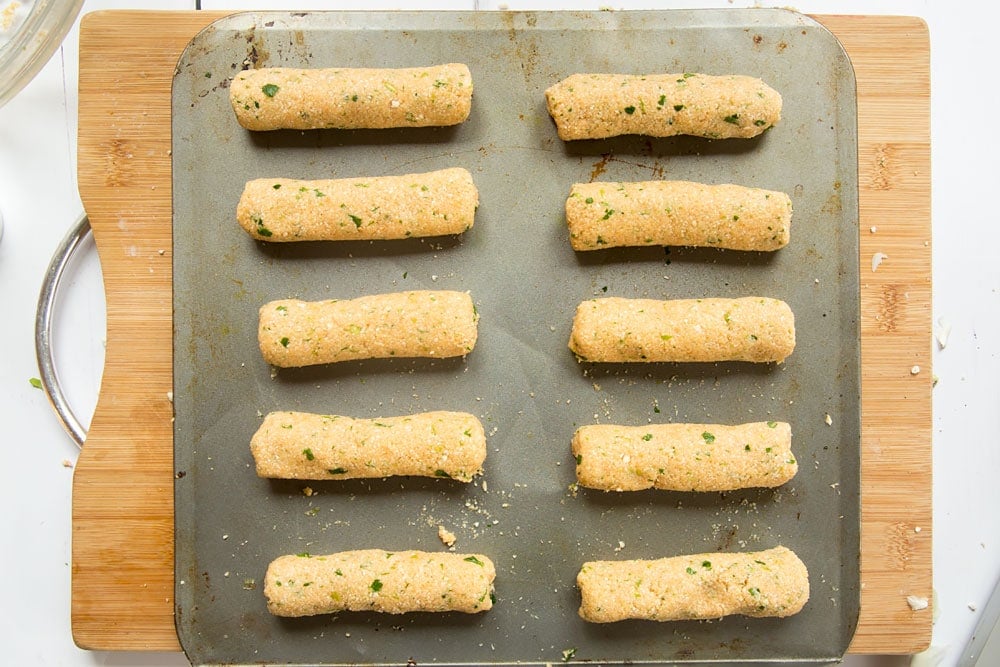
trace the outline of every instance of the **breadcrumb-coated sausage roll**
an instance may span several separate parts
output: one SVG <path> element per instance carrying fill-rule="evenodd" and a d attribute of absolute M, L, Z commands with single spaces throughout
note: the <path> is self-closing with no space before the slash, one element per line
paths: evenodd
<path fill-rule="evenodd" d="M 631 619 L 666 621 L 697 619 L 713 619 L 735 614 L 753 617 L 786 617 L 800 612 L 810 597 L 807 568 L 794 552 L 782 545 L 765 551 L 745 553 L 705 553 L 652 560 L 596 561 L 584 563 L 576 579 L 583 599 L 578 613 L 586 622 L 605 623 Z"/>
<path fill-rule="evenodd" d="M 413 612 L 451 612 L 478 613 L 492 609 L 495 572 L 495 565 L 483 554 L 433 553 L 412 550 L 393 552 L 377 549 L 368 549 L 313 556 L 307 553 L 281 556 L 270 563 L 265 576 L 264 591 L 269 612 L 280 617 L 297 617 L 346 611 L 370 611 L 394 614 Z"/>
<path fill-rule="evenodd" d="M 478 192 L 469 172 L 461 167 L 430 172 L 397 176 L 317 180 L 299 180 L 280 178 L 257 179 L 247 182 L 237 207 L 237 222 L 255 239 L 269 242 L 367 240 L 384 240 L 459 234 L 472 228 L 478 203 Z"/>
<path fill-rule="evenodd" d="M 471 74 L 466 64 L 451 63 L 437 66 L 391 69 L 348 68 L 307 69 L 278 67 L 244 70 L 236 75 L 230 85 L 230 102 L 240 125 L 247 129 L 258 131 L 281 129 L 377 129 L 405 127 L 450 126 L 464 122 L 470 114 L 473 90 Z"/>
<path fill-rule="evenodd" d="M 648 182 L 594 182 L 573 185 L 564 207 L 573 250 L 584 251 L 623 246 L 697 246 L 749 251 L 773 251 L 788 245 L 792 212 L 791 199 L 784 193 L 729 184 L 711 185 L 682 181 L 652 181 Z"/>
<path fill-rule="evenodd" d="M 635 299 L 611 297 L 584 301 L 577 307 L 568 347 L 582 360 L 594 362 L 704 362 L 727 361 L 780 362 L 793 352 L 795 344 L 794 316 L 786 302 L 771 298 L 757 297 L 671 300 Z"/>
<path fill-rule="evenodd" d="M 758 135 L 780 121 L 782 101 L 780 94 L 759 79 L 741 75 L 716 76 L 690 73 L 637 75 L 580 73 L 572 75 L 547 89 L 545 93 L 549 112 L 556 124 L 558 135 L 562 140 L 597 139 L 629 134 L 663 137 L 689 135 L 716 139 L 731 138 L 750 138 Z"/>
<path fill-rule="evenodd" d="M 791 450 L 791 430 L 788 423 L 769 421 L 736 425 L 674 423 L 637 426 L 607 425 L 585 425 L 577 430 L 572 441 L 572 452 L 575 457 L 577 481 L 581 486 L 608 491 L 633 491 L 651 488 L 679 491 L 724 491 L 747 488 L 780 486 L 793 478 L 799 468 Z"/>
<path fill-rule="evenodd" d="M 483 425 L 474 415 L 460 412 L 437 411 L 404 416 L 363 419 L 341 416 L 282 411 L 269 413 L 250 442 L 258 476 L 268 478 L 320 480 L 404 476 L 416 476 L 450 478 L 465 482 L 482 473 L 482 466 L 487 454 Z"/>
<path fill-rule="evenodd" d="M 477 339 L 478 314 L 468 292 L 421 290 L 359 297 L 355 299 L 309 302 L 293 299 L 273 301 L 261 306 L 259 313 L 258 340 L 261 352 L 266 362 L 279 367 L 296 367 L 361 359 L 401 357 L 447 358 L 465 355 L 472 351 Z"/>

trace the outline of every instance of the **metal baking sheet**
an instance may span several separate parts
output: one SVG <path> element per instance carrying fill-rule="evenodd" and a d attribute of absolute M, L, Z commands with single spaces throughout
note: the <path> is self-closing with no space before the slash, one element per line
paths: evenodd
<path fill-rule="evenodd" d="M 194 664 L 236 663 L 357 664 L 617 663 L 835 661 L 844 654 L 856 627 L 859 605 L 859 298 L 856 109 L 853 69 L 835 37 L 811 19 L 782 9 L 630 12 L 402 12 L 250 13 L 224 18 L 194 38 L 178 64 L 173 89 L 176 621 L 182 646 Z M 487 427 L 489 450 L 484 476 L 472 486 L 432 478 L 308 483 L 257 479 L 247 443 L 265 413 L 281 408 L 372 417 L 439 409 L 473 411 Z M 469 168 L 482 194 L 474 229 L 459 237 L 387 242 L 272 244 L 253 242 L 235 223 L 235 205 L 247 179 L 274 176 L 320 178 L 411 173 L 452 166 Z M 732 618 L 708 622 L 587 624 L 579 619 L 575 573 L 585 559 L 653 558 L 702 551 L 766 549 L 780 543 L 795 549 L 810 569 L 812 598 L 802 613 L 787 620 Z M 278 65 L 398 67 L 465 61 L 473 73 L 475 96 L 471 118 L 457 128 L 251 133 L 239 128 L 229 106 L 227 84 L 240 68 Z M 613 494 L 574 489 L 571 435 L 580 424 L 682 421 L 733 423 L 769 419 L 791 421 L 800 473 L 782 489 L 703 494 L 656 492 Z M 795 204 L 791 246 L 773 254 L 652 247 L 574 254 L 568 243 L 562 207 L 572 182 L 662 179 L 739 183 L 789 192 Z M 354 613 L 283 620 L 267 614 L 262 590 L 265 567 L 278 554 L 367 548 L 442 550 L 437 526 L 456 532 L 458 550 L 483 552 L 497 562 L 496 605 L 489 613 L 391 616 Z M 421 288 L 470 290 L 481 316 L 479 344 L 465 360 L 384 360 L 275 371 L 262 361 L 256 342 L 256 309 L 267 300 L 289 297 L 316 300 Z M 621 138 L 563 143 L 546 113 L 543 90 L 577 71 L 742 73 L 762 77 L 785 98 L 782 123 L 755 140 Z M 566 347 L 577 302 L 599 296 L 678 298 L 756 294 L 788 300 L 797 317 L 797 350 L 784 364 L 580 364 Z"/>

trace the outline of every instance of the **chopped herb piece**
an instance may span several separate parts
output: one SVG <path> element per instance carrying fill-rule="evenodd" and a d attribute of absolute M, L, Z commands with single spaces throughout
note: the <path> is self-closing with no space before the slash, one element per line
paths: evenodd
<path fill-rule="evenodd" d="M 328 473 L 332 475 L 338 475 L 347 473 L 347 469 L 342 467 L 336 467 L 338 468 L 328 469 Z"/>
<path fill-rule="evenodd" d="M 653 410 L 653 411 L 655 414 L 659 414 L 661 412 L 658 406 L 659 405 L 654 405 Z"/>
<path fill-rule="evenodd" d="M 283 305 L 278 305 L 275 310 L 279 312 L 285 312 L 287 311 L 287 307 Z"/>
<path fill-rule="evenodd" d="M 357 216 L 352 214 L 348 214 L 353 223 L 355 224 L 356 228 L 360 229 L 360 228 L 362 224 L 362 220 L 361 218 Z"/>
<path fill-rule="evenodd" d="M 257 229 L 256 230 L 258 235 L 264 237 L 268 237 L 272 236 L 272 232 L 265 226 L 262 218 L 258 217 L 253 217 L 252 220 L 256 225 Z"/>
<path fill-rule="evenodd" d="M 382 588 L 383 584 L 379 579 L 375 579 L 370 585 L 370 590 L 373 592 L 379 592 Z"/>
<path fill-rule="evenodd" d="M 759 588 L 753 587 L 749 587 L 748 591 L 752 596 L 757 597 L 760 593 Z"/>
<path fill-rule="evenodd" d="M 277 190 L 281 188 L 281 184 L 279 183 L 273 185 L 273 189 Z"/>
<path fill-rule="evenodd" d="M 730 323 L 730 312 L 728 311 L 726 312 L 725 312 L 723 317 L 725 322 L 728 324 Z"/>
<path fill-rule="evenodd" d="M 306 448 L 302 452 L 306 459 L 310 461 L 314 461 L 315 457 L 311 449 L 310 448 Z"/>
<path fill-rule="evenodd" d="M 769 428 L 776 428 L 777 424 L 777 422 L 775 421 L 769 421 L 768 420 L 767 425 Z"/>
<path fill-rule="evenodd" d="M 738 124 L 739 120 L 739 114 L 733 114 L 723 118 L 724 122 L 732 124 Z"/>
<path fill-rule="evenodd" d="M 437 469 L 436 471 L 435 469 L 434 476 L 436 477 L 451 478 L 450 474 L 445 471 L 441 469 Z"/>
<path fill-rule="evenodd" d="M 701 434 L 706 443 L 710 444 L 714 442 L 716 438 L 712 433 L 706 431 Z"/>
<path fill-rule="evenodd" d="M 674 336 L 666 334 L 661 334 L 660 336 L 661 340 L 665 341 L 669 341 Z"/>
<path fill-rule="evenodd" d="M 630 105 L 630 106 L 625 107 L 624 110 L 626 114 L 630 115 L 634 114 L 634 113 L 636 109 L 635 107 Z"/>
<path fill-rule="evenodd" d="M 307 516 L 314 517 L 318 515 L 320 511 L 319 507 L 312 507 L 305 512 L 303 513 Z"/>
<path fill-rule="evenodd" d="M 338 567 L 335 571 L 335 575 L 340 576 L 344 576 L 344 575 L 341 569 L 339 568 Z"/>
<path fill-rule="evenodd" d="M 297 553 L 297 557 L 304 558 L 311 558 L 311 555 L 307 552 L 303 552 L 298 554 Z"/>
<path fill-rule="evenodd" d="M 651 440 L 654 436 L 650 433 L 646 433 L 646 434 L 642 436 L 642 440 L 647 442 Z"/>
<path fill-rule="evenodd" d="M 696 571 L 692 568 L 690 566 L 686 568 L 686 572 L 691 575 L 696 574 Z"/>
<path fill-rule="evenodd" d="M 607 220 L 616 212 L 612 209 L 609 208 L 605 210 L 605 213 L 601 220 Z"/>
<path fill-rule="evenodd" d="M 408 272 L 404 272 L 402 276 L 404 280 L 405 279 L 406 279 L 408 275 Z"/>
<path fill-rule="evenodd" d="M 290 342 L 288 337 L 282 337 L 279 342 L 283 347 L 287 348 Z"/>
<path fill-rule="evenodd" d="M 767 121 L 759 119 L 754 121 L 754 125 L 758 127 L 762 127 L 766 125 L 767 125 Z"/>
<path fill-rule="evenodd" d="M 471 429 L 467 429 L 463 432 L 466 437 L 470 437 L 472 436 Z"/>
<path fill-rule="evenodd" d="M 583 457 L 582 454 L 578 454 L 575 456 L 576 464 L 581 466 Z"/>
<path fill-rule="evenodd" d="M 606 243 L 602 236 L 599 235 L 596 240 L 596 244 L 599 245 L 605 245 Z"/>
<path fill-rule="evenodd" d="M 744 450 L 747 451 L 751 451 L 751 447 L 750 444 L 745 444 Z"/>
<path fill-rule="evenodd" d="M 658 102 L 658 106 L 661 107 L 665 105 L 666 99 L 666 95 L 661 95 L 659 98 Z"/>
<path fill-rule="evenodd" d="M 566 649 L 562 651 L 562 661 L 567 662 L 575 656 L 577 650 L 575 647 L 573 648 Z"/>
<path fill-rule="evenodd" d="M 711 570 L 712 569 L 712 565 L 710 561 L 706 560 L 702 562 L 701 566 L 707 570 Z"/>
<path fill-rule="evenodd" d="M 447 82 L 443 80 L 439 79 L 435 80 L 434 84 L 433 84 L 435 88 L 438 88 L 443 87 L 447 85 Z"/>
<path fill-rule="evenodd" d="M 696 76 L 696 74 L 692 73 L 684 73 L 683 76 L 684 79 L 690 78 Z"/>
<path fill-rule="evenodd" d="M 473 563 L 481 567 L 484 567 L 484 563 L 474 555 L 471 555 L 463 559 L 466 563 L 467 562 Z"/>
<path fill-rule="evenodd" d="M 585 199 L 585 203 L 588 204 L 592 204 L 594 201 L 595 200 L 591 197 L 589 197 Z"/>
<path fill-rule="evenodd" d="M 353 102 L 357 102 L 358 98 L 358 97 L 355 93 L 353 96 L 352 94 L 351 101 Z"/>
<path fill-rule="evenodd" d="M 751 334 L 750 335 L 751 340 L 757 341 L 758 339 L 757 335 Z"/>
<path fill-rule="evenodd" d="M 770 453 L 772 452 L 772 448 L 771 447 L 768 447 L 764 449 L 766 453 Z"/>
<path fill-rule="evenodd" d="M 37 389 L 42 389 L 42 383 L 40 379 L 35 377 L 29 378 L 29 384 L 33 387 Z"/>
<path fill-rule="evenodd" d="M 674 110 L 677 112 L 682 111 L 685 107 L 686 106 L 682 104 L 678 104 L 673 106 Z"/>
<path fill-rule="evenodd" d="M 318 189 L 314 189 L 314 190 L 316 197 L 324 197 L 326 196 L 323 192 Z"/>
<path fill-rule="evenodd" d="M 262 86 L 262 91 L 268 98 L 273 98 L 279 90 L 279 86 L 269 83 Z"/>

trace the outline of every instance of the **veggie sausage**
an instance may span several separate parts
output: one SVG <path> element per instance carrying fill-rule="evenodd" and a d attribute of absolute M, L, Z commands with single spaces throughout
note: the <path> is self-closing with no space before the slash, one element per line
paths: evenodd
<path fill-rule="evenodd" d="M 749 297 L 734 299 L 715 298 L 661 301 L 649 299 L 629 299 L 613 297 L 583 301 L 577 308 L 568 346 L 581 360 L 595 362 L 703 362 L 726 361 L 781 362 L 793 351 L 795 344 L 794 316 L 787 303 L 773 298 Z"/>
<path fill-rule="evenodd" d="M 606 74 L 575 74 L 553 85 L 545 92 L 549 112 L 556 124 L 558 135 L 562 140 L 598 139 L 628 134 L 662 137 L 689 135 L 716 139 L 729 138 L 750 138 L 758 135 L 779 122 L 782 103 L 780 94 L 759 79 L 740 75 L 713 76 L 704 74 L 683 73 L 643 75 Z"/>
<path fill-rule="evenodd" d="M 779 546 L 765 551 L 746 553 L 705 553 L 653 560 L 595 561 L 584 563 L 576 579 L 583 599 L 578 613 L 586 622 L 605 623 L 629 619 L 664 621 L 695 619 L 712 619 L 734 614 L 756 617 L 787 617 L 799 612 L 810 598 L 807 568 L 792 550 Z"/>
<path fill-rule="evenodd" d="M 423 290 L 366 296 L 350 300 L 309 302 L 293 299 L 271 301 L 259 309 L 258 342 L 265 362 L 280 367 L 296 367 L 361 359 L 401 357 L 421 357 L 442 358 L 463 356 L 471 352 L 476 342 L 478 316 L 470 295 L 462 292 Z"/>
<path fill-rule="evenodd" d="M 489 558 L 480 554 L 436 553 L 413 551 L 388 552 L 378 548 L 315 556 L 305 553 L 281 556 L 270 563 L 265 576 L 264 592 L 270 614 L 285 617 L 297 617 L 346 611 L 372 611 L 393 614 L 412 612 L 449 612 L 477 613 L 491 609 L 495 566 Z"/>
<path fill-rule="evenodd" d="M 249 130 L 297 129 L 302 130 L 329 128 L 345 129 L 447 126 L 459 124 L 469 117 L 473 91 L 471 73 L 466 65 L 452 63 L 439 66 L 393 69 L 339 68 L 318 69 L 268 68 L 244 70 L 236 75 L 230 84 L 230 102 L 240 125 Z"/>

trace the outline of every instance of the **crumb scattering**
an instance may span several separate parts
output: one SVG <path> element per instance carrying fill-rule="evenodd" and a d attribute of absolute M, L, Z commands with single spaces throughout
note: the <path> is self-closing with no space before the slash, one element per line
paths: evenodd
<path fill-rule="evenodd" d="M 918 611 L 926 609 L 929 605 L 927 597 L 921 597 L 910 595 L 905 598 L 912 611 Z"/>
<path fill-rule="evenodd" d="M 457 539 L 455 534 L 447 529 L 442 525 L 438 525 L 438 537 L 445 546 L 450 547 L 454 545 Z"/>

